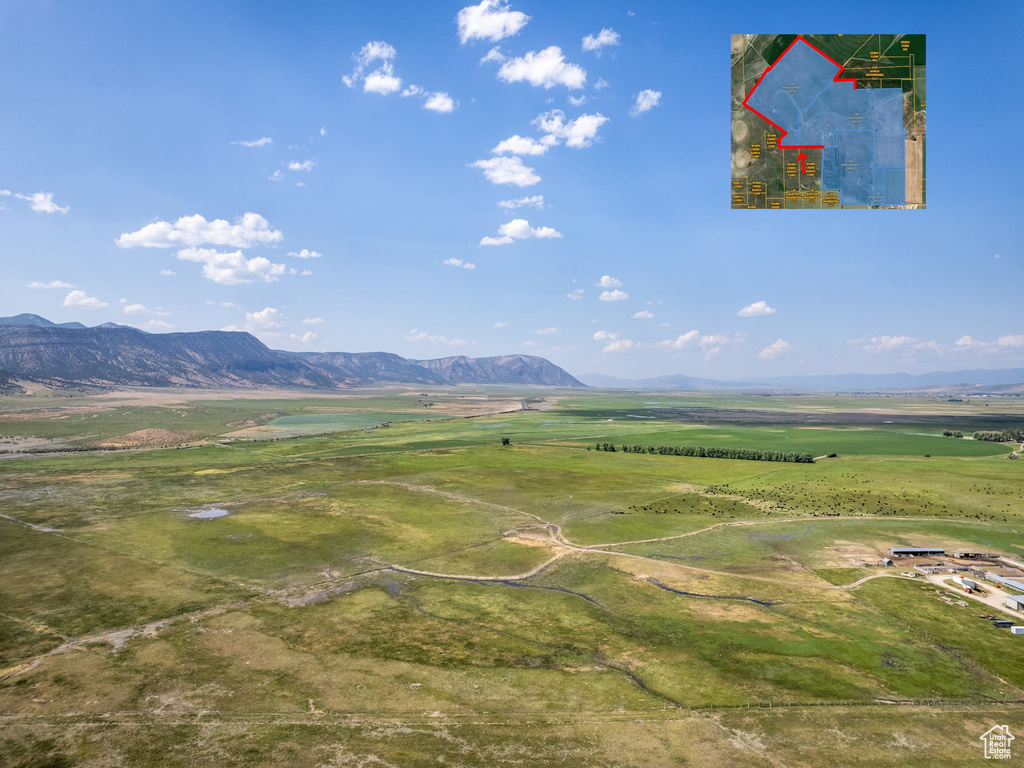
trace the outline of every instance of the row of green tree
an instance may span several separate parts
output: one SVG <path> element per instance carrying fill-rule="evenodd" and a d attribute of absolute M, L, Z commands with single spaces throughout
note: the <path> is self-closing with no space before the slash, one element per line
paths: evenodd
<path fill-rule="evenodd" d="M 995 442 L 1024 442 L 1024 429 L 1020 428 L 1006 428 L 1000 431 L 983 431 L 975 432 L 973 436 L 975 440 Z"/>
<path fill-rule="evenodd" d="M 813 463 L 814 460 L 810 453 L 787 452 L 752 449 L 706 446 L 626 445 L 622 445 L 618 448 L 613 444 L 605 442 L 595 444 L 595 450 L 600 451 L 698 457 L 802 463 Z"/>

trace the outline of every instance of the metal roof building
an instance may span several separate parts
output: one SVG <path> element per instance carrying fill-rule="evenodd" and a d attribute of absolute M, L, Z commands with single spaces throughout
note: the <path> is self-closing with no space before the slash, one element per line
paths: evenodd
<path fill-rule="evenodd" d="M 888 550 L 890 556 L 896 557 L 919 556 L 944 555 L 946 550 L 939 548 L 914 547 L 895 547 Z"/>

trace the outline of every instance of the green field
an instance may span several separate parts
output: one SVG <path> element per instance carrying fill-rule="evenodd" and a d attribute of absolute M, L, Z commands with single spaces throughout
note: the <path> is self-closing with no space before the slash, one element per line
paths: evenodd
<path fill-rule="evenodd" d="M 1024 727 L 1024 640 L 977 618 L 982 606 L 940 599 L 935 586 L 879 566 L 885 549 L 901 545 L 968 547 L 1024 559 L 1024 461 L 1006 460 L 1020 446 L 941 437 L 942 429 L 972 431 L 1024 425 L 1024 402 L 1012 397 L 949 402 L 942 398 L 623 393 L 462 388 L 429 393 L 430 408 L 417 393 L 383 390 L 336 397 L 163 395 L 159 403 L 111 396 L 2 398 L 0 437 L 9 448 L 0 471 L 0 765 L 477 766 L 821 765 L 826 732 L 829 762 L 839 765 L 962 765 L 981 758 L 979 735 L 996 723 Z M 596 443 L 731 447 L 837 456 L 805 464 L 590 451 Z M 106 450 L 104 445 L 144 429 L 188 434 L 184 446 Z M 28 438 L 46 440 L 50 453 L 17 453 Z M 190 516 L 211 506 L 228 512 L 213 520 Z"/>

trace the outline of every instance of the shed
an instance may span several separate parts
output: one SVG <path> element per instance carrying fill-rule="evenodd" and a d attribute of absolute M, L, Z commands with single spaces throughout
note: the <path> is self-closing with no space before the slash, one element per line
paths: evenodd
<path fill-rule="evenodd" d="M 1010 628 L 1011 634 L 1019 635 L 1024 633 L 1024 626 L 1012 626 Z"/>
<path fill-rule="evenodd" d="M 945 550 L 941 548 L 913 547 L 895 547 L 888 550 L 890 556 L 895 557 L 924 556 L 941 555 L 945 555 Z"/>
<path fill-rule="evenodd" d="M 1008 628 L 1014 626 L 1014 622 L 1009 620 L 994 620 L 992 623 L 994 627 L 1001 628 Z"/>
<path fill-rule="evenodd" d="M 1018 596 L 1011 596 L 1007 595 L 1005 599 L 1005 605 L 1009 608 L 1020 611 L 1024 611 L 1024 597 Z"/>

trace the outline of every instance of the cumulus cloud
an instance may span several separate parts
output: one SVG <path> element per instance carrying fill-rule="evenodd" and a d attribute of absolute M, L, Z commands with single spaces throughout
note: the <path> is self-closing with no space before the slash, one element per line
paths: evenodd
<path fill-rule="evenodd" d="M 121 303 L 126 304 L 123 308 L 123 312 L 128 315 L 132 315 L 147 314 L 166 317 L 172 314 L 166 311 L 161 307 L 157 307 L 153 309 L 147 308 L 144 304 L 138 303 L 127 303 L 127 299 L 120 299 Z"/>
<path fill-rule="evenodd" d="M 493 324 L 494 329 L 495 328 L 503 328 L 508 327 L 509 323 L 508 321 L 498 321 Z"/>
<path fill-rule="evenodd" d="M 524 82 L 547 89 L 561 84 L 570 89 L 579 89 L 584 87 L 586 80 L 586 72 L 578 65 L 566 62 L 561 48 L 557 46 L 550 46 L 542 51 L 529 51 L 522 57 L 512 58 L 503 62 L 498 72 L 498 78 L 509 83 Z"/>
<path fill-rule="evenodd" d="M 740 317 L 751 317 L 775 314 L 776 310 L 768 305 L 765 301 L 757 301 L 744 307 L 737 311 L 736 315 Z"/>
<path fill-rule="evenodd" d="M 168 269 L 163 269 L 158 273 L 162 276 L 172 276 L 176 275 L 176 272 L 172 270 Z"/>
<path fill-rule="evenodd" d="M 323 324 L 324 320 L 319 317 L 313 317 L 311 318 L 306 318 L 302 320 L 302 324 L 312 325 L 316 325 Z"/>
<path fill-rule="evenodd" d="M 624 285 L 622 281 L 609 275 L 603 275 L 596 284 L 597 287 L 608 288 L 620 288 Z"/>
<path fill-rule="evenodd" d="M 528 221 L 524 219 L 515 219 L 499 227 L 499 237 L 485 237 L 481 239 L 480 245 L 491 246 L 511 244 L 517 240 L 536 238 L 544 239 L 551 238 L 561 238 L 562 234 L 553 228 L 545 226 L 534 228 L 530 226 Z"/>
<path fill-rule="evenodd" d="M 517 156 L 498 156 L 483 160 L 476 160 L 470 167 L 478 168 L 482 170 L 486 178 L 494 184 L 508 184 L 520 187 L 531 186 L 540 182 L 541 178 L 532 167 L 524 165 L 522 159 Z"/>
<path fill-rule="evenodd" d="M 625 351 L 634 348 L 634 343 L 631 339 L 621 338 L 618 333 L 599 330 L 593 334 L 594 341 L 604 341 L 608 342 L 602 349 L 602 353 L 609 353 Z"/>
<path fill-rule="evenodd" d="M 699 341 L 700 337 L 699 331 L 695 330 L 691 330 L 672 339 L 668 339 L 655 343 L 658 347 L 676 350 L 681 350 Z"/>
<path fill-rule="evenodd" d="M 539 142 L 531 137 L 523 137 L 516 134 L 502 141 L 490 151 L 494 154 L 527 155 L 542 155 L 548 150 L 548 145 Z"/>
<path fill-rule="evenodd" d="M 28 287 L 38 289 L 68 289 L 73 288 L 72 284 L 59 280 L 55 280 L 48 283 L 37 281 L 33 281 L 26 285 Z"/>
<path fill-rule="evenodd" d="M 460 43 L 464 44 L 471 40 L 480 39 L 496 42 L 516 34 L 528 23 L 530 17 L 524 13 L 510 9 L 507 0 L 483 0 L 478 4 L 465 7 L 458 12 L 456 19 Z"/>
<path fill-rule="evenodd" d="M 567 299 L 574 300 L 581 300 L 584 295 L 584 289 L 579 288 L 573 290 L 565 295 Z"/>
<path fill-rule="evenodd" d="M 259 311 L 246 313 L 246 326 L 255 330 L 270 330 L 282 327 L 281 318 L 281 311 L 276 308 L 267 307 Z"/>
<path fill-rule="evenodd" d="M 455 109 L 456 103 L 446 92 L 432 92 L 414 84 L 407 87 L 401 94 L 404 97 L 420 97 L 424 99 L 423 107 L 428 110 L 440 113 L 450 113 Z"/>
<path fill-rule="evenodd" d="M 500 63 L 505 61 L 506 59 L 499 46 L 495 46 L 488 51 L 478 62 L 482 65 L 491 62 L 495 62 Z"/>
<path fill-rule="evenodd" d="M 637 116 L 651 110 L 660 103 L 662 95 L 661 91 L 655 91 L 650 89 L 646 89 L 639 92 L 636 98 L 635 102 L 630 111 L 631 116 Z"/>
<path fill-rule="evenodd" d="M 450 257 L 442 262 L 444 265 L 471 270 L 475 269 L 475 263 L 462 260 L 454 257 Z"/>
<path fill-rule="evenodd" d="M 611 28 L 603 28 L 597 35 L 589 34 L 582 39 L 582 51 L 594 52 L 600 57 L 602 47 L 609 46 L 618 46 L 620 43 L 620 35 Z"/>
<path fill-rule="evenodd" d="M 175 328 L 171 323 L 157 319 L 152 319 L 143 324 L 143 327 L 149 330 L 160 331 L 165 331 Z"/>
<path fill-rule="evenodd" d="M 318 163 L 312 159 L 308 159 L 303 161 L 299 161 L 293 160 L 288 163 L 288 169 L 292 171 L 311 171 Z"/>
<path fill-rule="evenodd" d="M 514 210 L 523 207 L 532 207 L 540 209 L 544 208 L 544 199 L 543 195 L 535 195 L 533 196 L 528 196 L 512 199 L 498 201 L 498 206 L 507 210 Z"/>
<path fill-rule="evenodd" d="M 67 294 L 63 302 L 63 306 L 90 309 L 100 309 L 108 306 L 107 302 L 105 302 L 97 298 L 89 296 L 83 290 L 73 290 Z"/>
<path fill-rule="evenodd" d="M 780 338 L 760 351 L 758 358 L 764 360 L 772 360 L 791 351 L 792 345 Z"/>
<path fill-rule="evenodd" d="M 230 142 L 232 145 L 236 145 L 253 148 L 256 147 L 261 147 L 269 145 L 273 143 L 273 139 L 270 137 L 263 137 L 253 140 L 239 140 Z"/>
<path fill-rule="evenodd" d="M 584 114 L 573 120 L 567 121 L 565 113 L 561 110 L 555 109 L 537 116 L 532 123 L 545 134 L 540 141 L 541 145 L 554 146 L 564 142 L 566 146 L 577 149 L 588 147 L 595 141 L 599 130 L 610 119 L 598 113 L 590 114 Z"/>
<path fill-rule="evenodd" d="M 123 307 L 124 313 L 129 315 L 138 314 L 143 314 L 147 312 L 145 305 L 141 304 L 129 304 Z"/>
<path fill-rule="evenodd" d="M 560 329 L 556 327 L 549 327 L 536 330 L 536 335 L 549 335 L 559 333 Z"/>
<path fill-rule="evenodd" d="M 603 77 L 599 77 L 594 86 L 594 90 L 598 91 L 602 90 L 610 85 Z"/>
<path fill-rule="evenodd" d="M 199 214 L 183 217 L 174 222 L 161 221 L 153 222 L 134 232 L 123 234 L 114 241 L 119 247 L 126 248 L 138 247 L 161 248 L 180 246 L 197 246 L 205 244 L 228 246 L 240 248 L 261 244 L 272 244 L 280 242 L 283 238 L 282 232 L 271 228 L 269 222 L 259 214 L 247 212 L 233 224 L 223 219 L 208 221 Z"/>
<path fill-rule="evenodd" d="M 643 310 L 635 313 L 631 316 L 634 319 L 654 319 L 654 314 L 647 310 Z"/>
<path fill-rule="evenodd" d="M 409 342 L 428 342 L 434 344 L 443 344 L 451 346 L 464 346 L 469 343 L 465 339 L 457 338 L 451 338 L 437 334 L 433 334 L 423 330 L 414 328 L 404 335 L 405 340 Z"/>
<path fill-rule="evenodd" d="M 1013 348 L 1024 347 L 1024 334 L 1019 334 L 1015 335 L 1007 335 L 999 337 L 996 342 L 999 347 L 1011 347 Z"/>
<path fill-rule="evenodd" d="M 317 259 L 322 257 L 322 254 L 318 252 L 304 248 L 299 251 L 294 251 L 288 252 L 287 256 L 302 259 Z"/>
<path fill-rule="evenodd" d="M 884 335 L 882 336 L 872 337 L 862 344 L 862 349 L 872 353 L 880 353 L 896 351 L 917 345 L 918 340 L 917 338 L 904 335 Z"/>
<path fill-rule="evenodd" d="M 53 193 L 38 192 L 27 195 L 15 192 L 14 197 L 27 201 L 33 211 L 43 213 L 57 213 L 66 214 L 69 210 L 69 206 L 59 206 L 53 200 Z"/>
<path fill-rule="evenodd" d="M 401 86 L 401 79 L 394 75 L 394 63 L 397 53 L 394 47 L 383 41 L 369 41 L 353 57 L 356 63 L 351 75 L 342 76 L 343 83 L 350 88 L 354 88 L 358 81 L 362 78 L 364 92 L 384 95 L 398 91 Z M 364 76 L 364 73 L 372 64 L 380 62 L 376 69 Z"/>
<path fill-rule="evenodd" d="M 608 290 L 602 291 L 598 297 L 600 301 L 609 302 L 623 301 L 629 298 L 629 294 L 619 289 L 612 290 Z"/>
<path fill-rule="evenodd" d="M 255 282 L 276 282 L 286 269 L 285 264 L 276 264 L 263 257 L 246 258 L 241 250 L 230 252 L 219 252 L 214 249 L 189 247 L 178 251 L 176 255 L 180 259 L 203 264 L 202 273 L 204 277 L 222 285 L 232 285 Z"/>

